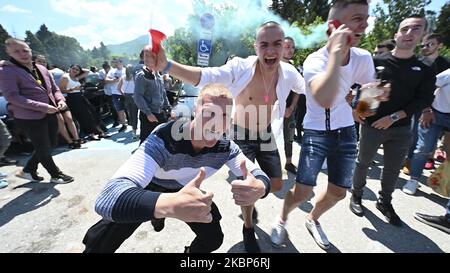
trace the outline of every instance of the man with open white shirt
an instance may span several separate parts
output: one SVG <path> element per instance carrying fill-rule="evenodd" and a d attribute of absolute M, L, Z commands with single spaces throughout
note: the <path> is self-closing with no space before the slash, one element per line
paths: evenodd
<path fill-rule="evenodd" d="M 282 175 L 280 157 L 275 141 L 274 133 L 277 134 L 281 127 L 286 108 L 286 100 L 291 90 L 299 94 L 304 92 L 304 80 L 292 65 L 280 62 L 282 57 L 284 33 L 279 24 L 275 22 L 264 23 L 258 30 L 255 48 L 257 56 L 251 56 L 246 59 L 235 57 L 222 67 L 202 68 L 186 66 L 167 60 L 163 49 L 157 54 L 152 54 L 147 47 L 146 52 L 146 65 L 157 71 L 162 71 L 194 85 L 201 87 L 211 83 L 220 83 L 226 85 L 233 93 L 235 108 L 233 119 L 234 127 L 234 140 L 249 160 L 257 160 L 261 168 L 271 179 L 272 192 L 279 191 L 282 187 Z M 252 216 L 254 205 L 242 208 L 244 223 L 243 233 L 245 249 L 249 252 L 261 252 L 255 237 Z"/>
<path fill-rule="evenodd" d="M 307 111 L 304 121 L 304 134 L 297 175 L 295 188 L 287 194 L 281 214 L 272 231 L 271 238 L 272 242 L 277 245 L 283 244 L 287 236 L 285 226 L 288 214 L 311 196 L 324 160 L 328 158 L 328 186 L 325 192 L 321 193 L 316 201 L 316 205 L 306 219 L 306 226 L 316 242 L 322 249 L 328 249 L 330 244 L 318 221 L 321 216 L 339 201 L 345 198 L 346 192 L 351 186 L 357 152 L 357 141 L 352 110 L 345 98 L 353 84 L 358 83 L 362 85 L 374 81 L 375 71 L 370 52 L 353 47 L 358 45 L 367 26 L 368 12 L 369 7 L 367 1 L 336 1 L 330 11 L 329 20 L 338 20 L 344 24 L 336 29 L 330 24 L 333 31 L 326 46 L 309 56 L 304 63 L 304 74 L 306 85 L 306 93 Z"/>

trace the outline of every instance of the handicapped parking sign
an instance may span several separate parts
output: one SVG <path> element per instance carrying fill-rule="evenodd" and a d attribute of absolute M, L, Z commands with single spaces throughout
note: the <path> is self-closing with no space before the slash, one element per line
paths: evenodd
<path fill-rule="evenodd" d="M 198 43 L 198 53 L 207 54 L 211 54 L 212 50 L 212 40 L 200 39 Z"/>

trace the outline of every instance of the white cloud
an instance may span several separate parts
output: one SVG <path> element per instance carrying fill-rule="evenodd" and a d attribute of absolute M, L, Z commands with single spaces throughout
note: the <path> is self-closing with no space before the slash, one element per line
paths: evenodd
<path fill-rule="evenodd" d="M 8 4 L 4 6 L 0 9 L 1 13 L 2 12 L 21 13 L 33 13 L 29 10 L 23 9 L 13 5 L 9 4 Z"/>
<path fill-rule="evenodd" d="M 99 0 L 94 1 L 80 0 L 50 0 L 50 4 L 55 11 L 64 15 L 78 18 L 82 24 L 74 26 L 59 32 L 59 33 L 77 38 L 84 48 L 91 48 L 98 45 L 102 41 L 106 44 L 113 44 L 122 43 L 136 38 L 142 35 L 147 34 L 150 27 L 158 29 L 169 35 L 173 34 L 175 29 L 184 26 L 189 14 L 193 13 L 190 1 L 180 0 L 167 1 L 161 0 L 135 0 L 119 1 L 115 4 L 110 2 Z"/>

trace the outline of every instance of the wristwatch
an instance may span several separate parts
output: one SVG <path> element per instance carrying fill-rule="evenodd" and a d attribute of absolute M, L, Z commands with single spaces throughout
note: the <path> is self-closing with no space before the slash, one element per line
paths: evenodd
<path fill-rule="evenodd" d="M 396 113 L 394 113 L 390 115 L 390 117 L 394 123 L 398 121 L 399 119 L 400 121 L 400 116 Z"/>

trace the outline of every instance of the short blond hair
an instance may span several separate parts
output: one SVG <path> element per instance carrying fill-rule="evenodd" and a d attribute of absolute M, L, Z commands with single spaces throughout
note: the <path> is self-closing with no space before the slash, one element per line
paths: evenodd
<path fill-rule="evenodd" d="M 231 92 L 225 85 L 221 84 L 209 84 L 202 89 L 198 97 L 199 100 L 201 100 L 206 96 L 204 95 L 209 95 L 213 97 L 232 99 L 233 99 L 233 97 Z"/>
<path fill-rule="evenodd" d="M 27 42 L 26 44 L 26 41 L 15 38 L 9 38 L 5 40 L 5 47 L 7 47 L 7 48 L 13 45 L 14 44 L 23 44 L 27 46 L 28 48 L 29 46 Z"/>

